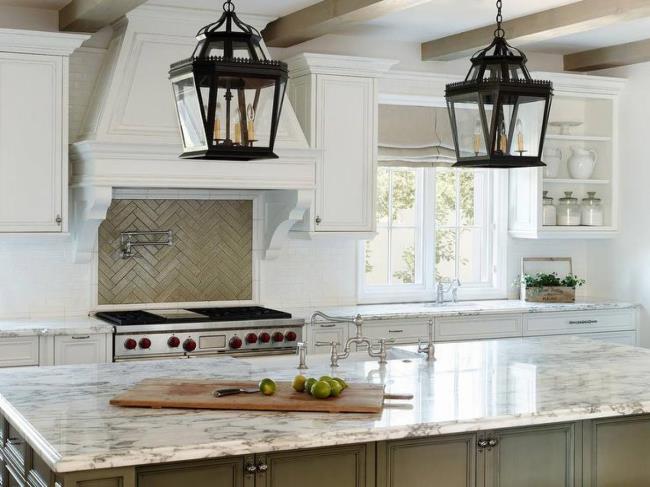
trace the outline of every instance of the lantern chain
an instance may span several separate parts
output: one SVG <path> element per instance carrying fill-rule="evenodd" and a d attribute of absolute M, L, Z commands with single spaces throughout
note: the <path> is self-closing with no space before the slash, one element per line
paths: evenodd
<path fill-rule="evenodd" d="M 497 27 L 494 33 L 495 37 L 501 38 L 505 37 L 505 32 L 502 26 L 503 21 L 502 10 L 502 0 L 497 0 L 496 3 L 497 10 L 497 14 L 496 19 Z"/>
<path fill-rule="evenodd" d="M 226 12 L 234 12 L 235 10 L 235 6 L 232 1 L 233 0 L 227 0 L 223 5 L 223 10 Z"/>

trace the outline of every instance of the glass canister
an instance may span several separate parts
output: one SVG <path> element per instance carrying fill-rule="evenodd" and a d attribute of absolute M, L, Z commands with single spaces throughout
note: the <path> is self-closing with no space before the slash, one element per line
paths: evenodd
<path fill-rule="evenodd" d="M 553 198 L 548 196 L 548 191 L 543 191 L 543 226 L 557 226 L 557 209 L 553 203 Z"/>
<path fill-rule="evenodd" d="M 557 207 L 557 224 L 560 226 L 581 226 L 581 208 L 577 198 L 573 197 L 573 192 L 565 192 L 565 197 L 559 199 L 559 203 Z"/>
<path fill-rule="evenodd" d="M 602 200 L 600 198 L 596 198 L 596 192 L 587 192 L 587 197 L 582 200 L 581 220 L 581 224 L 587 226 L 602 226 L 604 221 L 603 214 Z"/>

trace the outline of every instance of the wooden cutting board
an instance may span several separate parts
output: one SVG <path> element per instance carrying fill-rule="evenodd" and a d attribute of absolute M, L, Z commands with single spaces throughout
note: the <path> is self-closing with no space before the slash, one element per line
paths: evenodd
<path fill-rule="evenodd" d="M 379 413 L 383 410 L 384 394 L 384 385 L 352 384 L 338 397 L 323 400 L 314 398 L 308 394 L 294 391 L 289 382 L 277 382 L 277 392 L 271 396 L 265 396 L 261 393 L 232 395 L 218 398 L 213 396 L 217 389 L 240 388 L 256 388 L 258 383 L 249 381 L 184 380 L 170 379 L 147 379 L 111 399 L 110 404 L 123 407 L 193 409 L 277 411 L 294 412 L 372 413 Z"/>

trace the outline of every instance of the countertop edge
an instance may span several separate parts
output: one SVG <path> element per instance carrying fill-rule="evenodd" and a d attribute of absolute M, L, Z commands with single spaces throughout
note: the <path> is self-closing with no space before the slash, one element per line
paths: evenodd
<path fill-rule="evenodd" d="M 95 457 L 75 456 L 59 457 L 38 434 L 38 437 L 48 456 L 43 458 L 53 471 L 60 474 L 81 471 L 211 459 L 262 453 L 339 446 L 370 442 L 429 437 L 480 431 L 561 423 L 611 417 L 621 417 L 650 413 L 650 402 L 602 406 L 596 409 L 592 406 L 586 406 L 578 410 L 571 409 L 548 412 L 532 415 L 505 416 L 486 420 L 482 419 L 443 423 L 429 423 L 410 426 L 339 431 L 327 431 L 318 436 L 296 436 L 278 441 L 249 444 L 245 440 L 190 446 L 186 448 L 170 447 L 155 448 L 147 450 L 122 451 L 119 455 Z M 36 452 L 40 453 L 39 448 L 35 448 Z"/>

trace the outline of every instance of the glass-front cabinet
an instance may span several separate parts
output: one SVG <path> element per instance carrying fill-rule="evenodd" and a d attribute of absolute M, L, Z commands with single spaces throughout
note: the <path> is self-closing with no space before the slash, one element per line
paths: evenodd
<path fill-rule="evenodd" d="M 534 76 L 553 80 L 555 94 L 550 113 L 548 130 L 545 138 L 542 159 L 546 167 L 538 168 L 512 169 L 509 175 L 509 231 L 511 236 L 518 238 L 609 238 L 615 236 L 618 226 L 618 178 L 619 166 L 617 141 L 618 109 L 618 97 L 624 85 L 623 79 L 566 74 L 536 73 Z M 584 212 L 584 218 L 559 218 L 544 221 L 544 204 L 549 205 L 561 206 L 560 199 L 574 198 L 579 206 L 587 204 L 589 211 Z M 598 200 L 599 218 L 593 218 L 593 200 Z"/>

